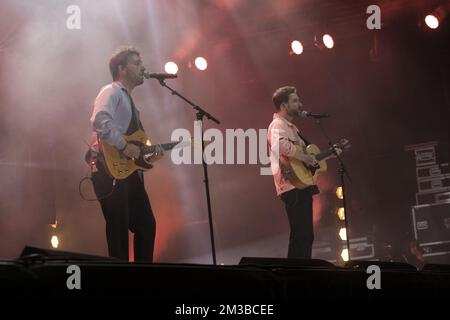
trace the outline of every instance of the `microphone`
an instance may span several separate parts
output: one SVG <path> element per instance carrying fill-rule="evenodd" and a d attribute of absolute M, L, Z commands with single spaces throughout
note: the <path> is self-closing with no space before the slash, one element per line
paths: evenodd
<path fill-rule="evenodd" d="M 177 74 L 161 73 L 150 73 L 144 72 L 143 76 L 147 79 L 152 78 L 156 79 L 160 81 L 162 80 L 169 79 L 177 78 Z"/>
<path fill-rule="evenodd" d="M 306 111 L 299 111 L 298 113 L 300 117 L 308 117 L 317 119 L 322 118 L 326 118 L 331 116 L 329 114 L 315 113 L 310 112 Z"/>

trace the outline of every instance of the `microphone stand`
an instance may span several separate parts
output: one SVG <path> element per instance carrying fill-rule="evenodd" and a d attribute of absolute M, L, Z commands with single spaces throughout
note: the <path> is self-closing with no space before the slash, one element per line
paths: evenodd
<path fill-rule="evenodd" d="M 214 236 L 212 220 L 212 215 L 210 195 L 208 175 L 207 166 L 204 155 L 205 147 L 203 141 L 204 130 L 203 127 L 203 118 L 205 117 L 214 122 L 220 125 L 220 121 L 200 107 L 192 102 L 172 88 L 167 85 L 164 81 L 164 79 L 159 78 L 159 83 L 170 91 L 172 95 L 176 95 L 177 96 L 189 104 L 196 112 L 196 117 L 197 121 L 200 121 L 201 127 L 201 134 L 202 156 L 202 161 L 204 176 L 204 181 L 206 194 L 210 235 L 212 251 L 213 265 L 216 265 L 216 256 Z"/>
<path fill-rule="evenodd" d="M 346 190 L 344 186 L 345 182 L 345 176 L 352 184 L 352 180 L 348 171 L 345 165 L 341 158 L 334 149 L 330 138 L 323 127 L 321 122 L 319 118 L 315 118 L 315 122 L 317 123 L 323 134 L 328 141 L 329 146 L 334 150 L 334 154 L 336 157 L 341 167 L 337 170 L 340 177 L 341 186 L 343 191 L 342 196 L 344 211 L 344 220 L 346 231 L 346 244 L 348 251 L 348 261 L 351 262 L 350 245 L 349 231 L 348 224 L 349 226 L 348 219 L 348 214 L 346 202 Z"/>

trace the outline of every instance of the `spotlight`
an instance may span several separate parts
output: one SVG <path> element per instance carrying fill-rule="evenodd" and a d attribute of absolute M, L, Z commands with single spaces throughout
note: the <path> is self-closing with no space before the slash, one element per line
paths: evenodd
<path fill-rule="evenodd" d="M 343 198 L 343 189 L 340 185 L 338 188 L 337 186 L 336 193 L 337 198 L 342 200 Z"/>
<path fill-rule="evenodd" d="M 344 227 L 340 229 L 339 234 L 340 237 L 342 241 L 346 241 L 347 240 L 346 229 L 345 227 Z"/>
<path fill-rule="evenodd" d="M 333 48 L 334 44 L 334 41 L 331 35 L 327 34 L 324 34 L 322 38 L 323 42 L 326 48 L 327 47 L 329 49 Z"/>
<path fill-rule="evenodd" d="M 433 10 L 427 13 L 428 14 L 424 17 L 425 25 L 429 28 L 434 30 L 440 27 L 440 26 L 445 20 L 447 16 L 450 11 L 450 2 L 446 1 L 448 2 L 444 3 L 437 7 Z"/>
<path fill-rule="evenodd" d="M 176 74 L 178 72 L 178 68 L 177 64 L 171 61 L 166 63 L 164 68 L 167 73 L 172 74 Z"/>
<path fill-rule="evenodd" d="M 338 218 L 342 221 L 345 220 L 345 212 L 344 207 L 340 207 L 339 209 L 338 207 L 337 214 Z"/>
<path fill-rule="evenodd" d="M 430 14 L 425 17 L 425 22 L 428 27 L 432 29 L 437 29 L 439 26 L 439 21 L 437 17 L 434 15 Z"/>
<path fill-rule="evenodd" d="M 325 48 L 330 49 L 334 47 L 334 40 L 332 36 L 328 33 L 317 33 L 314 37 L 314 45 L 320 49 L 324 49 Z"/>
<path fill-rule="evenodd" d="M 303 46 L 301 42 L 297 40 L 295 40 L 291 42 L 291 46 L 292 52 L 298 55 L 300 55 L 303 51 Z"/>
<path fill-rule="evenodd" d="M 343 249 L 341 253 L 341 256 L 344 262 L 347 262 L 349 259 L 349 253 L 347 248 L 345 249 Z"/>
<path fill-rule="evenodd" d="M 57 247 L 58 249 L 59 244 L 59 240 L 57 236 L 55 235 L 53 235 L 50 242 L 51 242 L 52 247 L 56 249 Z"/>
<path fill-rule="evenodd" d="M 205 58 L 201 57 L 197 57 L 195 60 L 195 65 L 199 70 L 203 71 L 207 69 L 207 62 Z"/>

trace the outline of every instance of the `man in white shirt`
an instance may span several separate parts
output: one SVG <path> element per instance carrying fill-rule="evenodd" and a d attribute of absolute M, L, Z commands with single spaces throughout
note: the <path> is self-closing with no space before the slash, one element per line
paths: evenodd
<path fill-rule="evenodd" d="M 298 146 L 304 147 L 309 144 L 300 134 L 299 129 L 291 122 L 300 115 L 302 104 L 300 101 L 296 88 L 291 86 L 285 86 L 276 90 L 272 98 L 274 104 L 277 112 L 273 115 L 273 120 L 269 126 L 268 131 L 268 140 L 271 150 L 270 159 L 274 177 L 274 181 L 277 194 L 285 204 L 290 227 L 290 234 L 288 252 L 288 258 L 311 259 L 312 255 L 312 246 L 314 238 L 313 225 L 313 195 L 318 193 L 318 186 L 311 186 L 304 189 L 300 189 L 294 186 L 290 181 L 290 177 L 293 173 L 280 165 L 280 157 L 291 158 L 295 158 L 304 162 L 305 164 L 313 166 L 318 163 L 314 156 L 305 153 Z M 341 150 L 336 149 L 339 154 Z"/>
<path fill-rule="evenodd" d="M 109 255 L 127 261 L 129 256 L 128 229 L 134 233 L 134 261 L 141 261 L 152 262 L 155 237 L 156 233 L 156 223 L 145 187 L 142 172 L 136 171 L 127 178 L 119 180 L 113 179 L 107 172 L 102 161 L 98 160 L 93 167 L 92 178 L 96 195 L 99 200 L 106 223 L 106 231 Z M 138 111 L 131 97 L 133 89 L 144 82 L 144 68 L 139 52 L 131 47 L 125 47 L 118 50 L 111 58 L 109 64 L 111 74 L 114 82 L 103 87 L 95 100 L 93 113 L 91 119 L 93 130 L 91 148 L 93 152 L 99 152 L 98 143 L 99 138 L 120 150 L 126 156 L 130 158 L 139 158 L 141 148 L 126 141 L 122 135 L 129 135 L 139 130 L 143 130 Z M 148 160 L 155 161 L 162 157 L 163 150 L 158 146 L 156 153 Z"/>

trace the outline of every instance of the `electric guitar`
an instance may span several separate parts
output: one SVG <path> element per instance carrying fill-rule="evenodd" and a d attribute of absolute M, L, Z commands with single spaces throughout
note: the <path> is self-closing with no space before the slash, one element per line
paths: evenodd
<path fill-rule="evenodd" d="M 151 145 L 150 141 L 143 130 L 138 130 L 132 134 L 123 136 L 126 141 L 140 147 L 141 155 L 139 158 L 133 160 L 126 156 L 114 146 L 107 143 L 101 139 L 99 145 L 100 150 L 103 155 L 105 167 L 111 176 L 119 180 L 124 179 L 131 175 L 135 170 L 147 170 L 153 167 L 149 159 L 156 150 L 157 145 Z M 160 144 L 164 151 L 170 150 L 176 147 L 183 147 L 190 143 L 188 142 L 175 141 L 175 142 Z"/>
<path fill-rule="evenodd" d="M 318 163 L 316 166 L 307 165 L 302 161 L 292 157 L 288 157 L 280 156 L 281 167 L 288 176 L 290 183 L 299 189 L 303 189 L 316 184 L 319 174 L 327 170 L 326 158 L 335 153 L 334 148 L 345 150 L 351 147 L 347 139 L 342 139 L 341 141 L 325 151 L 320 151 L 316 144 L 311 144 L 305 147 L 299 146 L 295 146 L 298 148 L 302 148 L 302 152 L 306 154 L 315 156 Z"/>

